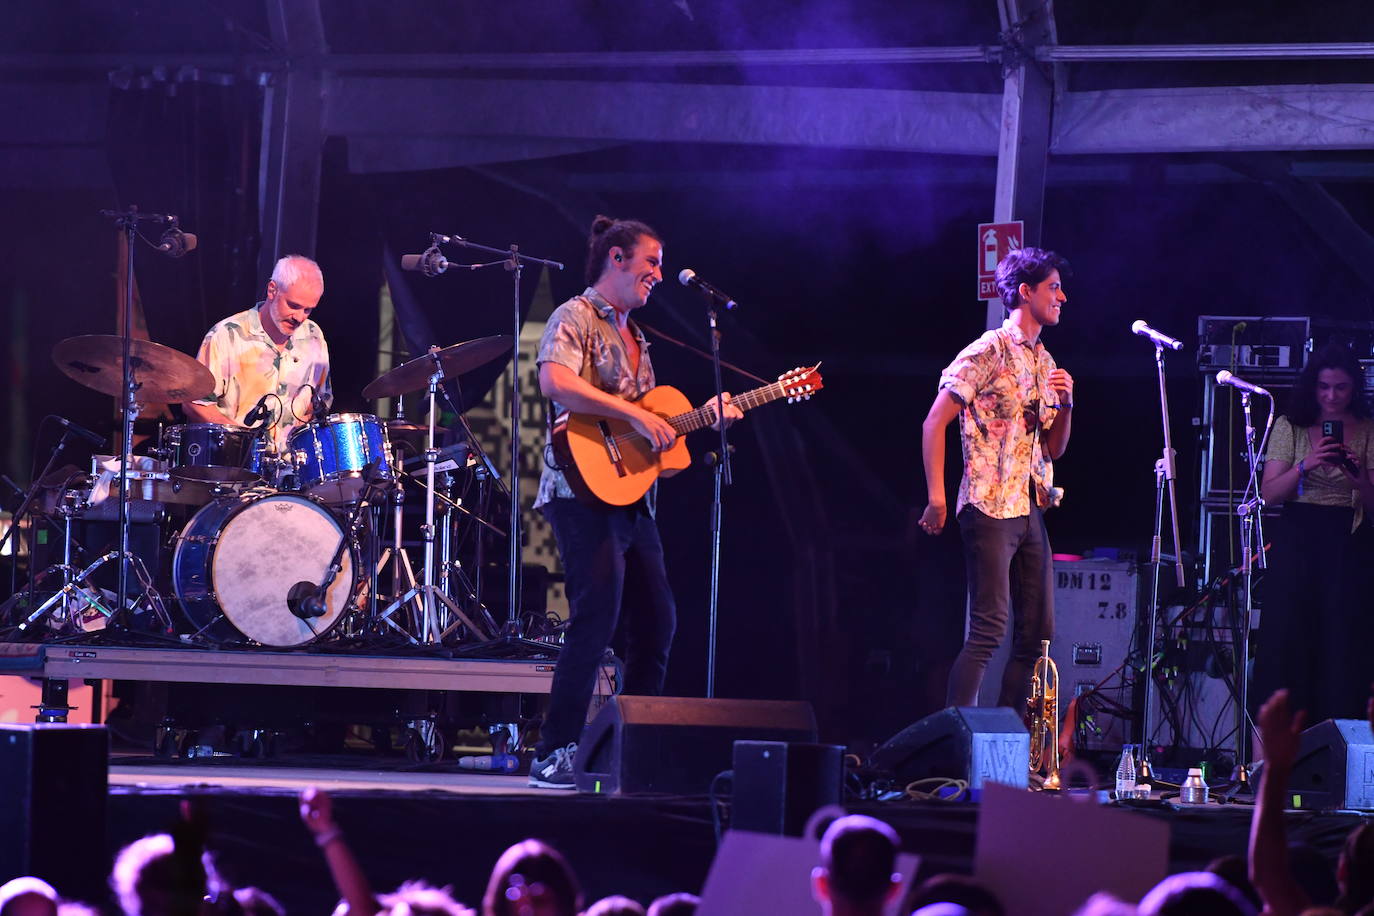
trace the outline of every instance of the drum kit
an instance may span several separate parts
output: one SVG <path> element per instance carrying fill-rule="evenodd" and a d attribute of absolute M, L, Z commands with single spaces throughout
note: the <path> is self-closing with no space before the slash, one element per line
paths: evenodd
<path fill-rule="evenodd" d="M 493 336 L 432 350 L 377 377 L 362 392 L 369 400 L 429 391 L 429 423 L 425 426 L 356 412 L 322 416 L 290 432 L 285 452 L 276 452 L 267 429 L 204 423 L 167 425 L 141 456 L 94 458 L 91 475 L 78 475 L 42 506 L 64 525 L 62 561 L 44 573 L 61 572 L 63 586 L 18 624 L 21 631 L 45 627 L 68 635 L 127 624 L 120 612 L 148 611 L 164 633 L 192 645 L 294 648 L 338 637 L 400 636 L 414 645 L 494 639 L 500 632 L 454 551 L 455 529 L 462 521 L 506 533 L 466 508 L 458 491 L 499 485 L 499 480 L 474 439 L 440 450 L 436 442 L 437 391 L 441 383 L 477 369 L 511 350 L 509 336 Z M 118 548 L 81 569 L 73 565 L 72 520 L 106 517 L 122 489 L 127 503 L 119 518 L 157 519 L 170 562 L 157 570 L 129 550 L 123 556 L 141 584 L 123 607 L 94 584 L 95 571 L 121 555 Z M 190 356 L 151 341 L 132 339 L 128 353 L 140 406 L 185 402 L 210 396 L 216 384 L 209 370 Z M 53 359 L 64 374 L 90 389 L 117 397 L 123 396 L 123 337 L 90 335 L 67 338 L 54 347 Z M 407 479 L 421 485 L 425 506 L 423 575 L 417 579 L 401 538 Z M 173 593 L 181 616 L 170 614 L 161 594 Z M 405 450 L 421 454 L 404 461 Z M 424 476 L 411 474 L 422 463 Z"/>

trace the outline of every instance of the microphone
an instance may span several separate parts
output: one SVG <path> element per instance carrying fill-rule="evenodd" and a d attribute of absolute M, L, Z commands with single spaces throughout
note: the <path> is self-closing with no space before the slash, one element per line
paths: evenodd
<path fill-rule="evenodd" d="M 442 274 L 451 266 L 449 261 L 442 255 L 437 247 L 432 246 L 421 255 L 403 255 L 401 259 L 401 266 L 403 270 L 422 272 L 427 277 L 432 277 Z"/>
<path fill-rule="evenodd" d="M 519 767 L 519 757 L 509 754 L 491 754 L 493 755 L 469 756 L 460 756 L 457 761 L 460 768 L 465 770 L 490 771 L 513 773 Z"/>
<path fill-rule="evenodd" d="M 244 426 L 251 427 L 267 418 L 269 410 L 267 406 L 268 398 L 272 396 L 270 393 L 264 395 L 248 413 L 244 418 Z"/>
<path fill-rule="evenodd" d="M 318 584 L 305 580 L 296 582 L 288 591 L 287 598 L 288 609 L 291 613 L 301 619 L 324 616 L 327 611 L 327 606 L 320 592 Z"/>
<path fill-rule="evenodd" d="M 1222 370 L 1216 376 L 1217 385 L 1230 386 L 1251 394 L 1267 397 L 1272 400 L 1272 395 L 1264 388 L 1236 377 L 1230 371 Z"/>
<path fill-rule="evenodd" d="M 85 439 L 98 449 L 106 444 L 106 438 L 102 437 L 91 431 L 71 421 L 59 416 L 55 417 L 59 424 L 69 431 Z"/>
<path fill-rule="evenodd" d="M 1178 351 L 1183 345 L 1182 341 L 1168 336 L 1152 328 L 1144 320 L 1137 320 L 1131 325 L 1131 329 L 1134 334 L 1147 338 L 1159 346 Z"/>
<path fill-rule="evenodd" d="M 197 247 L 198 240 L 196 234 L 184 232 L 174 224 L 164 232 L 156 249 L 173 258 L 181 258 Z"/>
<path fill-rule="evenodd" d="M 727 310 L 737 309 L 738 303 L 722 291 L 705 281 L 699 278 L 691 268 L 685 268 L 678 275 L 679 282 L 684 286 L 695 287 L 701 290 L 709 296 L 724 305 Z"/>

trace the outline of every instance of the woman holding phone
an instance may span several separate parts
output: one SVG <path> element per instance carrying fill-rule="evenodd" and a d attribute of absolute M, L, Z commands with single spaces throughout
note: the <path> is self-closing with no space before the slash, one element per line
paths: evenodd
<path fill-rule="evenodd" d="M 1283 506 L 1272 540 L 1268 569 L 1256 590 L 1262 609 L 1251 705 L 1255 707 L 1277 689 L 1288 688 L 1296 708 L 1307 709 L 1309 724 L 1333 717 L 1354 717 L 1361 712 L 1374 668 L 1370 640 L 1374 607 L 1374 528 L 1368 520 L 1374 506 L 1374 428 L 1365 392 L 1363 369 L 1347 345 L 1333 342 L 1312 355 L 1295 383 L 1287 412 L 1274 421 L 1260 488 L 1266 504 Z"/>

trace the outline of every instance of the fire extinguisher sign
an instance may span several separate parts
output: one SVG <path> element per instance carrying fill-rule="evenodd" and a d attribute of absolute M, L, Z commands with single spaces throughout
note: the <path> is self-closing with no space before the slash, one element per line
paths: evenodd
<path fill-rule="evenodd" d="M 979 299 L 986 301 L 999 299 L 995 281 L 996 266 L 1009 251 L 1023 246 L 1023 221 L 978 224 L 978 275 Z"/>

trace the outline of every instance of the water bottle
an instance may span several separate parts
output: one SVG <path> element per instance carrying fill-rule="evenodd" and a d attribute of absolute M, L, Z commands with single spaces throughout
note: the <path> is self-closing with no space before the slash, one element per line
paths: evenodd
<path fill-rule="evenodd" d="M 1124 745 L 1122 755 L 1116 771 L 1116 798 L 1120 800 L 1133 798 L 1135 793 L 1136 777 L 1136 770 L 1132 745 Z"/>

